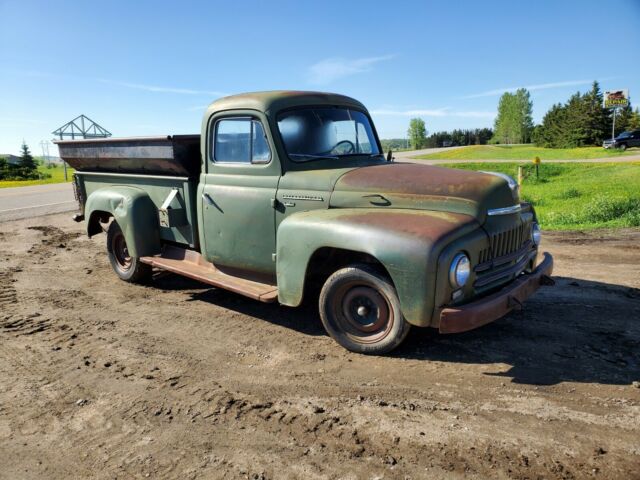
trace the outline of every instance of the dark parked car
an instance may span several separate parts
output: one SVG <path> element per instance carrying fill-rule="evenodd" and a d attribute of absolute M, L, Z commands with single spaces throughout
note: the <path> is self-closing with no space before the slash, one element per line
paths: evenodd
<path fill-rule="evenodd" d="M 640 130 L 636 130 L 631 132 L 623 132 L 613 139 L 606 140 L 602 143 L 604 148 L 618 148 L 622 150 L 632 147 L 640 147 Z"/>

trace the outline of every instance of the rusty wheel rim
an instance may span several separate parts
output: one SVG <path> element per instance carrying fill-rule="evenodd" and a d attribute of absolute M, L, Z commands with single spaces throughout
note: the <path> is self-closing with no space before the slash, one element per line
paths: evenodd
<path fill-rule="evenodd" d="M 122 271 L 128 271 L 131 267 L 132 263 L 132 259 L 129 254 L 125 239 L 123 234 L 120 232 L 113 236 L 112 245 L 112 252 L 114 256 L 118 269 Z"/>
<path fill-rule="evenodd" d="M 338 323 L 338 327 L 352 340 L 358 343 L 367 344 L 378 342 L 386 337 L 390 332 L 394 322 L 393 311 L 386 297 L 376 289 L 368 285 L 350 283 L 344 286 L 337 292 L 334 304 L 334 313 Z"/>

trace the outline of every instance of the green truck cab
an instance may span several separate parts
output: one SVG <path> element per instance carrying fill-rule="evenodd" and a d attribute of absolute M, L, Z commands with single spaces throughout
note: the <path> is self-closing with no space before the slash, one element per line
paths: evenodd
<path fill-rule="evenodd" d="M 517 184 L 507 176 L 392 161 L 391 155 L 385 157 L 370 115 L 363 104 L 347 96 L 313 92 L 278 91 L 241 94 L 213 101 L 203 116 L 201 135 L 58 141 L 61 157 L 76 168 L 74 186 L 81 208 L 76 220 L 85 220 L 89 236 L 106 231 L 109 259 L 118 277 L 135 283 L 149 280 L 153 268 L 170 271 L 262 301 L 297 307 L 305 296 L 319 292 L 320 318 L 329 335 L 348 350 L 363 353 L 383 354 L 400 345 L 412 326 L 438 328 L 441 333 L 462 332 L 493 321 L 517 307 L 541 285 L 550 282 L 553 260 L 547 252 L 539 259 L 540 232 L 532 206 L 519 200 Z"/>

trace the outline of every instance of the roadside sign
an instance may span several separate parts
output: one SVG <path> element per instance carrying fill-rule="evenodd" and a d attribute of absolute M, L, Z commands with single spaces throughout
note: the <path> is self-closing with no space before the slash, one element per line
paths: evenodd
<path fill-rule="evenodd" d="M 603 108 L 612 108 L 625 107 L 629 105 L 629 98 L 628 89 L 621 89 L 619 90 L 615 90 L 605 91 L 604 93 Z"/>

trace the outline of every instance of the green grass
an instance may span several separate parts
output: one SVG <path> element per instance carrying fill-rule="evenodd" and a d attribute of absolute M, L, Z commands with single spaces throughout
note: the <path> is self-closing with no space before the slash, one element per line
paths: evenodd
<path fill-rule="evenodd" d="M 521 186 L 521 198 L 532 203 L 535 207 L 542 228 L 549 230 L 562 230 L 631 227 L 640 227 L 640 162 L 624 163 L 560 163 L 540 165 L 540 178 L 536 179 L 533 164 L 503 163 L 470 163 L 448 164 L 447 167 L 464 169 L 503 172 L 517 178 L 518 165 L 525 165 L 525 178 Z"/>
<path fill-rule="evenodd" d="M 47 184 L 54 183 L 64 183 L 64 170 L 62 166 L 56 166 L 49 169 L 45 166 L 38 166 L 38 171 L 44 174 L 50 174 L 51 178 L 40 179 L 36 180 L 0 180 L 0 188 L 16 187 Z M 69 182 L 71 180 L 74 170 L 69 167 L 67 169 Z"/>
<path fill-rule="evenodd" d="M 421 159 L 441 159 L 464 160 L 531 160 L 537 156 L 542 160 L 572 160 L 602 158 L 614 158 L 632 154 L 640 154 L 640 149 L 636 148 L 630 149 L 625 152 L 619 150 L 607 149 L 600 147 L 585 147 L 566 149 L 556 149 L 537 147 L 530 145 L 476 145 L 415 157 Z"/>

